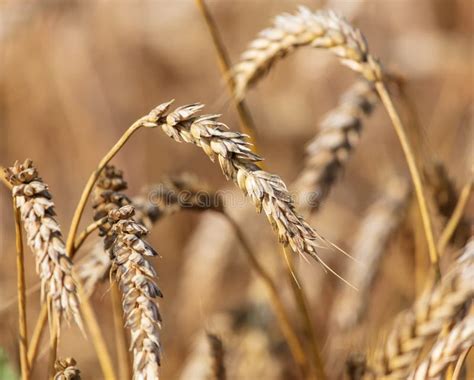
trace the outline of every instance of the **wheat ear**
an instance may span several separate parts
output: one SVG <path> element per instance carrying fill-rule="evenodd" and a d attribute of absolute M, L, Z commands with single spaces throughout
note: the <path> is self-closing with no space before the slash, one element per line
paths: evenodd
<path fill-rule="evenodd" d="M 409 188 L 408 183 L 400 178 L 396 178 L 389 182 L 387 191 L 370 207 L 357 232 L 352 252 L 354 259 L 361 263 L 361 265 L 350 265 L 344 275 L 347 280 L 358 288 L 358 293 L 347 287 L 341 287 L 330 315 L 330 325 L 340 332 L 346 332 L 357 325 L 363 318 L 368 305 L 370 291 L 389 241 L 400 224 L 407 207 L 409 199 Z"/>
<path fill-rule="evenodd" d="M 428 289 L 416 302 L 413 308 L 400 314 L 394 326 L 388 335 L 386 342 L 377 350 L 373 367 L 379 377 L 384 377 L 396 379 L 405 379 L 408 375 L 415 362 L 420 351 L 432 337 L 437 336 L 445 326 L 454 321 L 456 317 L 472 299 L 474 292 L 474 241 L 472 238 L 452 269 L 432 290 Z"/>
<path fill-rule="evenodd" d="M 294 187 L 300 194 L 300 201 L 299 206 L 304 210 L 317 210 L 340 175 L 351 153 L 358 144 L 362 130 L 364 117 L 371 114 L 377 100 L 375 89 L 371 83 L 364 81 L 358 81 L 342 97 L 338 106 L 326 115 L 320 124 L 319 132 L 306 148 L 304 166 L 294 183 Z"/>
<path fill-rule="evenodd" d="M 246 88 L 252 83 L 256 82 L 271 66 L 277 59 L 285 55 L 296 47 L 308 45 L 329 50 L 339 57 L 342 63 L 359 73 L 366 79 L 374 85 L 396 132 L 405 156 L 408 167 L 413 181 L 433 269 L 439 275 L 439 257 L 434 238 L 432 222 L 423 188 L 423 182 L 415 160 L 415 155 L 410 143 L 404 126 L 383 81 L 384 77 L 381 64 L 370 53 L 365 39 L 360 31 L 352 26 L 344 19 L 331 11 L 321 11 L 313 13 L 306 8 L 300 7 L 296 15 L 284 14 L 276 18 L 273 27 L 267 29 L 260 33 L 259 37 L 251 43 L 247 51 L 242 54 L 241 61 L 233 69 L 234 80 L 236 85 L 235 96 L 239 99 L 243 98 Z"/>
<path fill-rule="evenodd" d="M 130 329 L 131 337 L 131 346 L 133 353 L 133 365 L 134 379 L 141 379 L 145 380 L 158 379 L 158 369 L 160 362 L 161 345 L 158 332 L 161 327 L 161 318 L 157 298 L 163 296 L 156 284 L 157 274 L 145 257 L 156 256 L 156 252 L 143 240 L 143 236 L 147 234 L 146 228 L 133 220 L 134 207 L 130 205 L 109 211 L 108 217 L 111 224 L 111 244 L 109 250 L 113 262 L 112 275 L 117 282 L 122 294 L 122 303 L 126 325 Z"/>
<path fill-rule="evenodd" d="M 340 58 L 343 64 L 360 73 L 367 79 L 372 82 L 381 78 L 381 69 L 379 64 L 368 52 L 367 45 L 362 33 L 332 11 L 323 11 L 313 12 L 301 6 L 295 14 L 286 13 L 276 17 L 272 26 L 260 32 L 257 38 L 250 43 L 246 50 L 241 56 L 240 61 L 231 69 L 235 84 L 235 96 L 239 99 L 243 98 L 248 87 L 262 78 L 275 62 L 285 56 L 296 48 L 302 46 L 309 46 L 329 49 Z"/>
<path fill-rule="evenodd" d="M 207 338 L 210 348 L 211 355 L 212 359 L 212 380 L 225 380 L 227 376 L 226 375 L 226 369 L 224 360 L 225 358 L 225 352 L 223 343 L 221 339 L 218 335 L 211 333 L 207 333 Z"/>
<path fill-rule="evenodd" d="M 195 176 L 189 173 L 182 173 L 178 175 L 163 178 L 160 183 L 147 186 L 143 189 L 140 194 L 130 199 L 118 191 L 125 190 L 126 184 L 121 173 L 116 169 L 106 169 L 99 178 L 94 193 L 95 218 L 99 219 L 103 217 L 105 211 L 109 211 L 120 205 L 132 204 L 135 209 L 134 219 L 137 223 L 142 224 L 149 230 L 163 218 L 182 210 L 190 210 L 203 211 L 211 209 L 218 210 L 222 209 L 223 202 L 220 196 L 209 188 L 205 183 Z M 104 245 L 101 241 L 93 246 L 89 252 L 80 262 L 78 266 L 78 273 L 83 283 L 86 294 L 91 295 L 100 281 L 107 277 L 111 264 L 111 260 L 104 252 Z M 101 233 L 105 235 L 110 227 L 104 222 Z M 119 185 L 118 176 L 123 183 Z M 114 201 L 117 203 L 108 203 L 107 200 Z M 115 182 L 115 186 L 110 185 Z"/>
<path fill-rule="evenodd" d="M 193 104 L 180 107 L 168 113 L 167 108 L 171 105 L 171 101 L 158 106 L 158 112 L 153 111 L 146 117 L 150 126 L 154 124 L 159 127 L 170 137 L 179 142 L 191 143 L 203 149 L 206 155 L 213 161 L 217 159 L 226 178 L 231 179 L 254 204 L 258 212 L 264 211 L 280 241 L 284 245 L 290 245 L 294 252 L 303 255 L 309 255 L 330 270 L 319 258 L 317 254 L 317 248 L 321 238 L 295 210 L 293 200 L 284 183 L 279 176 L 271 174 L 261 169 L 256 165 L 262 159 L 252 152 L 243 134 L 227 130 L 227 126 L 217 121 L 220 115 L 211 115 L 197 116 L 197 112 L 204 107 L 199 104 Z"/>
<path fill-rule="evenodd" d="M 56 361 L 54 366 L 56 371 L 54 378 L 54 380 L 81 380 L 80 370 L 76 367 L 77 363 L 73 358 L 68 358 L 64 359 L 60 359 Z"/>
<path fill-rule="evenodd" d="M 74 319 L 81 329 L 83 328 L 79 308 L 79 303 L 76 285 L 72 277 L 72 263 L 66 254 L 60 227 L 55 218 L 54 204 L 47 185 L 41 179 L 31 160 L 27 159 L 21 165 L 18 161 L 10 168 L 6 170 L 6 177 L 13 186 L 12 192 L 16 206 L 20 212 L 26 235 L 28 245 L 34 253 L 36 261 L 36 270 L 41 280 L 41 298 L 47 302 L 50 316 L 56 318 L 56 326 L 59 332 L 61 318 L 64 314 L 67 320 Z"/>
<path fill-rule="evenodd" d="M 414 370 L 408 378 L 410 380 L 441 380 L 444 372 L 450 364 L 454 364 L 464 350 L 468 349 L 474 345 L 474 316 L 470 315 L 453 327 L 445 337 L 439 338 L 432 349 L 428 354 L 426 359 Z"/>

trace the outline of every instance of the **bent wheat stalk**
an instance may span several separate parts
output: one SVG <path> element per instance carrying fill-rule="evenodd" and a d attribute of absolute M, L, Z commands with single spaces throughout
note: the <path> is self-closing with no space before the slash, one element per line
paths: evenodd
<path fill-rule="evenodd" d="M 273 26 L 261 32 L 242 55 L 240 62 L 233 67 L 233 75 L 235 83 L 235 95 L 238 99 L 242 99 L 248 86 L 258 81 L 271 67 L 273 63 L 299 46 L 309 46 L 327 49 L 333 52 L 341 61 L 345 65 L 357 72 L 374 85 L 391 120 L 403 150 L 414 185 L 432 265 L 439 276 L 439 259 L 433 233 L 432 223 L 424 193 L 422 179 L 416 164 L 415 157 L 404 127 L 383 81 L 384 76 L 381 64 L 370 53 L 365 39 L 362 33 L 332 11 L 325 11 L 313 12 L 301 6 L 296 14 L 284 14 L 277 17 Z"/>
<path fill-rule="evenodd" d="M 158 368 L 160 364 L 161 346 L 158 332 L 161 327 L 161 318 L 156 298 L 163 296 L 156 284 L 157 274 L 146 258 L 158 254 L 141 238 L 148 233 L 146 228 L 133 220 L 134 206 L 127 205 L 109 212 L 108 218 L 112 226 L 110 232 L 111 241 L 109 252 L 113 261 L 112 274 L 122 293 L 122 303 L 126 325 L 130 329 L 131 337 L 131 346 L 133 353 L 133 379 L 159 379 Z"/>
<path fill-rule="evenodd" d="M 427 358 L 420 364 L 417 367 L 408 378 L 410 380 L 428 380 L 441 379 L 444 372 L 450 364 L 454 364 L 463 352 L 474 345 L 474 316 L 470 315 L 453 327 L 447 336 L 439 338 L 432 349 L 427 355 Z"/>
<path fill-rule="evenodd" d="M 385 343 L 378 347 L 373 367 L 377 376 L 398 379 L 405 379 L 415 362 L 420 351 L 431 338 L 438 335 L 446 325 L 452 322 L 458 314 L 471 301 L 474 294 L 474 242 L 472 238 L 465 248 L 463 253 L 454 265 L 451 271 L 432 289 L 428 289 L 416 302 L 413 308 L 400 314 Z"/>

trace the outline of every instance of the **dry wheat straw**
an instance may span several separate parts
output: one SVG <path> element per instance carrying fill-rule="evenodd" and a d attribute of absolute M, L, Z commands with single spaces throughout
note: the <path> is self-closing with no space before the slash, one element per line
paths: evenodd
<path fill-rule="evenodd" d="M 442 380 L 444 372 L 450 364 L 455 363 L 463 351 L 474 345 L 474 316 L 467 316 L 466 318 L 454 326 L 449 332 L 447 336 L 441 337 L 437 341 L 425 360 L 420 364 L 417 367 L 408 378 L 410 380 Z"/>
<path fill-rule="evenodd" d="M 6 174 L 8 180 L 13 186 L 12 192 L 16 206 L 19 210 L 26 233 L 27 241 L 36 258 L 36 270 L 41 280 L 41 298 L 47 302 L 50 316 L 57 318 L 56 326 L 59 332 L 59 322 L 63 314 L 69 321 L 72 317 L 82 329 L 82 322 L 79 310 L 79 302 L 75 283 L 72 277 L 72 263 L 66 254 L 61 232 L 59 225 L 55 219 L 54 203 L 47 186 L 38 175 L 38 173 L 31 160 L 27 159 L 23 164 L 16 162 L 13 167 L 7 169 Z"/>
<path fill-rule="evenodd" d="M 451 271 L 433 289 L 429 289 L 418 299 L 413 308 L 400 314 L 394 326 L 388 335 L 386 342 L 377 350 L 373 368 L 380 378 L 405 379 L 415 363 L 419 352 L 431 338 L 438 335 L 444 327 L 451 323 L 472 299 L 474 292 L 474 240 L 471 240 L 466 246 L 463 253 L 454 265 Z"/>
<path fill-rule="evenodd" d="M 309 45 L 313 47 L 329 49 L 340 58 L 343 64 L 360 73 L 370 82 L 381 79 L 381 68 L 377 61 L 369 54 L 366 42 L 360 31 L 354 28 L 342 18 L 331 11 L 312 12 L 304 7 L 300 7 L 296 14 L 285 13 L 276 17 L 273 26 L 260 32 L 257 38 L 251 42 L 246 51 L 242 54 L 239 62 L 233 67 L 232 72 L 235 83 L 235 94 L 238 99 L 242 99 L 247 89 L 251 84 L 255 84 L 270 69 L 274 62 L 285 56 L 297 47 Z"/>
<path fill-rule="evenodd" d="M 306 210 L 317 210 L 340 175 L 352 151 L 358 144 L 363 125 L 363 117 L 371 114 L 377 100 L 376 94 L 373 85 L 365 81 L 359 81 L 348 90 L 342 97 L 338 106 L 326 115 L 320 124 L 319 132 L 306 148 L 306 155 L 303 169 L 299 174 L 294 184 L 295 188 L 300 194 L 300 207 Z"/>
<path fill-rule="evenodd" d="M 186 172 L 182 174 L 166 177 L 158 184 L 147 186 L 139 194 L 130 200 L 123 193 L 114 193 L 112 189 L 106 190 L 105 196 L 98 190 L 102 188 L 108 188 L 106 181 L 99 179 L 94 197 L 97 201 L 95 219 L 101 219 L 104 210 L 115 209 L 114 204 L 102 204 L 103 199 L 118 200 L 120 205 L 133 204 L 135 211 L 134 219 L 137 223 L 142 224 L 148 229 L 152 228 L 158 221 L 181 210 L 190 210 L 203 211 L 211 209 L 222 210 L 222 198 L 197 177 Z M 101 241 L 94 245 L 86 256 L 78 264 L 78 273 L 83 283 L 86 294 L 91 295 L 99 282 L 107 277 L 111 264 L 111 260 L 104 252 L 104 246 Z M 101 177 L 106 177 L 108 173 L 115 173 L 115 183 L 118 184 L 117 177 L 117 169 L 105 171 Z M 107 223 L 103 224 L 102 234 L 107 232 Z M 115 186 L 115 190 L 125 190 L 123 183 L 120 187 Z"/>
<path fill-rule="evenodd" d="M 54 366 L 56 371 L 54 378 L 54 380 L 81 380 L 80 370 L 76 366 L 76 361 L 72 358 L 68 358 L 61 360 L 62 359 L 57 360 Z"/>
<path fill-rule="evenodd" d="M 371 287 L 390 239 L 402 220 L 408 204 L 409 187 L 407 182 L 399 178 L 389 181 L 387 192 L 382 196 L 370 207 L 357 232 L 352 252 L 353 256 L 362 265 L 349 265 L 344 277 L 358 288 L 358 293 L 347 287 L 341 287 L 332 310 L 329 323 L 340 332 L 346 332 L 357 325 L 362 319 L 367 309 Z"/>
<path fill-rule="evenodd" d="M 143 236 L 147 234 L 146 228 L 133 220 L 134 206 L 127 205 L 115 210 L 111 210 L 108 217 L 112 227 L 110 231 L 111 243 L 109 251 L 113 261 L 112 273 L 122 293 L 122 303 L 126 325 L 131 331 L 131 346 L 133 353 L 133 362 L 134 380 L 149 380 L 158 378 L 158 369 L 160 362 L 161 345 L 159 337 L 159 330 L 161 326 L 161 318 L 156 298 L 163 296 L 156 284 L 157 274 L 145 257 L 157 256 L 156 252 L 143 240 Z"/>

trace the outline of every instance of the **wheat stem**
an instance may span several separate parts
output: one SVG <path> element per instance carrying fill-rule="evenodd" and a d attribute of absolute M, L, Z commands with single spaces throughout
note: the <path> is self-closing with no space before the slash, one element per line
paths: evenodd
<path fill-rule="evenodd" d="M 461 371 L 466 360 L 472 347 L 469 347 L 461 354 L 456 363 L 452 376 L 451 380 L 459 380 L 461 377 Z"/>
<path fill-rule="evenodd" d="M 79 235 L 74 244 L 74 252 L 76 252 L 90 235 L 92 233 L 96 230 L 105 222 L 106 218 L 102 218 L 92 223 L 83 230 Z"/>
<path fill-rule="evenodd" d="M 26 380 L 29 378 L 28 357 L 27 358 L 28 346 L 27 321 L 26 312 L 25 276 L 23 243 L 22 236 L 20 212 L 16 206 L 15 198 L 13 198 L 13 209 L 15 225 L 15 230 L 17 266 L 17 281 L 18 303 L 19 343 L 21 374 L 21 379 Z"/>
<path fill-rule="evenodd" d="M 28 361 L 30 369 L 30 373 L 32 373 L 38 352 L 39 344 L 41 340 L 44 330 L 48 316 L 47 305 L 43 304 L 30 341 L 28 352 Z"/>
<path fill-rule="evenodd" d="M 473 183 L 472 178 L 463 188 L 459 197 L 458 201 L 454 210 L 443 231 L 442 232 L 437 244 L 438 252 L 442 255 L 446 248 L 458 225 L 463 215 L 465 209 L 469 201 L 472 191 Z"/>
<path fill-rule="evenodd" d="M 111 282 L 111 295 L 113 312 L 114 328 L 115 332 L 114 332 L 117 356 L 119 375 L 119 380 L 126 380 L 132 378 L 130 355 L 128 351 L 128 346 L 126 334 L 124 327 L 123 315 L 121 301 L 121 296 L 116 282 Z"/>
<path fill-rule="evenodd" d="M 258 151 L 255 128 L 251 114 L 244 100 L 238 100 L 233 96 L 235 89 L 235 83 L 233 77 L 229 75 L 231 68 L 231 63 L 217 26 L 204 0 L 195 0 L 197 6 L 209 30 L 218 59 L 219 66 L 222 74 L 225 79 L 226 84 L 239 116 L 240 124 L 240 130 L 249 136 L 249 140 L 253 145 L 253 150 L 255 153 Z"/>
<path fill-rule="evenodd" d="M 387 90 L 385 85 L 381 80 L 375 83 L 376 89 L 392 122 L 392 124 L 396 132 L 403 150 L 414 186 L 415 191 L 419 207 L 426 239 L 428 246 L 431 263 L 435 272 L 439 276 L 440 272 L 439 265 L 439 257 L 434 238 L 432 222 L 430 216 L 424 191 L 421 176 L 417 167 L 414 154 L 405 130 L 398 113 Z"/>
<path fill-rule="evenodd" d="M 114 366 L 107 348 L 104 337 L 101 330 L 92 306 L 88 298 L 83 289 L 82 282 L 74 275 L 81 304 L 81 310 L 94 347 L 105 379 L 110 380 L 116 380 L 117 378 L 115 373 Z"/>
<path fill-rule="evenodd" d="M 324 380 L 327 378 L 325 373 L 320 351 L 317 342 L 316 334 L 310 317 L 309 307 L 306 294 L 302 285 L 302 282 L 299 280 L 292 255 L 288 253 L 286 248 L 283 246 L 282 251 L 283 258 L 286 264 L 288 279 L 291 285 L 292 292 L 298 308 L 299 312 L 302 316 L 305 327 L 305 335 L 308 337 L 310 349 L 312 355 L 313 369 L 315 371 L 316 379 L 320 379 Z"/>
<path fill-rule="evenodd" d="M 304 378 L 306 376 L 308 363 L 305 353 L 300 341 L 291 324 L 289 315 L 286 311 L 278 292 L 278 288 L 268 272 L 265 269 L 259 261 L 250 246 L 238 225 L 232 217 L 223 211 L 222 214 L 233 228 L 237 238 L 239 241 L 250 264 L 267 288 L 276 316 L 282 332 L 288 344 L 290 350 L 295 361 Z"/>
<path fill-rule="evenodd" d="M 49 379 L 53 380 L 56 372 L 54 364 L 55 364 L 57 355 L 58 343 L 59 339 L 58 335 L 58 331 L 59 327 L 57 326 L 58 322 L 57 318 L 53 316 L 50 322 L 51 326 L 50 327 L 50 332 L 49 355 L 49 363 L 48 367 Z"/>
<path fill-rule="evenodd" d="M 84 188 L 72 219 L 66 244 L 66 251 L 69 257 L 72 257 L 74 252 L 74 242 L 81 218 L 86 204 L 94 185 L 103 169 L 118 152 L 135 132 L 139 129 L 144 126 L 144 122 L 146 122 L 147 117 L 143 117 L 132 124 L 111 149 L 102 159 L 99 163 L 97 168 L 91 174 Z"/>

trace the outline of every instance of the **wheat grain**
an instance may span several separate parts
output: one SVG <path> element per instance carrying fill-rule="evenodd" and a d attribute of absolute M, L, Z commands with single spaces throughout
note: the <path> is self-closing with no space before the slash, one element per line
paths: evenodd
<path fill-rule="evenodd" d="M 358 293 L 347 287 L 341 287 L 330 315 L 330 324 L 339 332 L 344 333 L 353 328 L 361 321 L 367 309 L 370 291 L 382 258 L 386 250 L 387 244 L 400 223 L 408 205 L 409 186 L 407 182 L 399 178 L 394 178 L 388 185 L 387 192 L 370 207 L 358 230 L 352 252 L 353 256 L 362 265 L 349 265 L 344 277 L 358 288 Z"/>
<path fill-rule="evenodd" d="M 127 205 L 115 210 L 110 210 L 108 218 L 112 225 L 111 232 L 111 244 L 109 251 L 113 261 L 112 274 L 118 284 L 122 294 L 122 303 L 126 325 L 130 329 L 131 337 L 131 346 L 133 353 L 133 360 L 134 380 L 145 380 L 158 379 L 158 367 L 160 363 L 161 345 L 158 332 L 161 327 L 161 318 L 156 298 L 163 296 L 156 284 L 157 274 L 145 257 L 158 255 L 142 238 L 147 234 L 146 228 L 133 220 L 134 206 Z"/>
<path fill-rule="evenodd" d="M 330 50 L 341 59 L 342 63 L 361 74 L 368 80 L 372 82 L 381 79 L 382 70 L 379 64 L 368 52 L 368 48 L 365 39 L 360 31 L 354 28 L 341 17 L 331 11 L 324 11 L 312 12 L 304 7 L 300 7 L 294 15 L 286 13 L 276 17 L 272 26 L 260 32 L 257 38 L 251 42 L 247 49 L 241 56 L 240 61 L 231 69 L 235 84 L 235 95 L 237 99 L 242 99 L 247 89 L 251 84 L 255 84 L 271 67 L 277 60 L 282 58 L 298 47 L 307 45 L 318 48 L 325 48 Z"/>
<path fill-rule="evenodd" d="M 373 367 L 378 377 L 394 379 L 405 379 L 408 375 L 415 362 L 420 351 L 433 336 L 437 336 L 446 325 L 452 322 L 455 318 L 465 307 L 471 301 L 474 294 L 474 240 L 471 240 L 466 246 L 463 253 L 454 265 L 451 271 L 443 278 L 441 282 L 432 289 L 427 289 L 422 296 L 418 299 L 413 308 L 400 314 L 394 326 L 388 335 L 386 342 L 377 350 Z"/>
<path fill-rule="evenodd" d="M 60 227 L 55 219 L 54 202 L 47 186 L 40 177 L 31 160 L 27 159 L 21 165 L 18 161 L 10 168 L 6 170 L 6 177 L 13 186 L 12 192 L 16 205 L 19 210 L 26 233 L 27 241 L 36 258 L 36 270 L 41 280 L 41 298 L 47 302 L 49 315 L 52 318 L 57 317 L 58 323 L 64 314 L 67 320 L 74 319 L 82 330 L 82 322 L 79 309 L 79 301 L 76 286 L 72 276 L 72 263 L 66 253 Z M 61 324 L 57 323 L 54 325 L 59 329 Z"/>
<path fill-rule="evenodd" d="M 55 362 L 54 367 L 56 371 L 54 378 L 54 380 L 81 380 L 80 370 L 76 366 L 76 361 L 72 358 L 67 358 L 63 360 L 59 359 Z"/>
<path fill-rule="evenodd" d="M 410 380 L 441 380 L 443 373 L 450 364 L 455 363 L 463 351 L 474 345 L 474 316 L 470 315 L 453 327 L 447 336 L 439 338 L 425 360 L 418 366 L 408 378 Z"/>
<path fill-rule="evenodd" d="M 306 154 L 304 166 L 294 183 L 294 187 L 298 191 L 300 200 L 299 205 L 303 210 L 318 210 L 321 203 L 327 196 L 331 188 L 341 173 L 352 151 L 358 144 L 363 125 L 363 117 L 371 114 L 377 100 L 373 85 L 365 81 L 359 81 L 354 85 L 343 95 L 339 104 L 336 108 L 326 115 L 320 124 L 319 132 L 306 148 Z"/>

